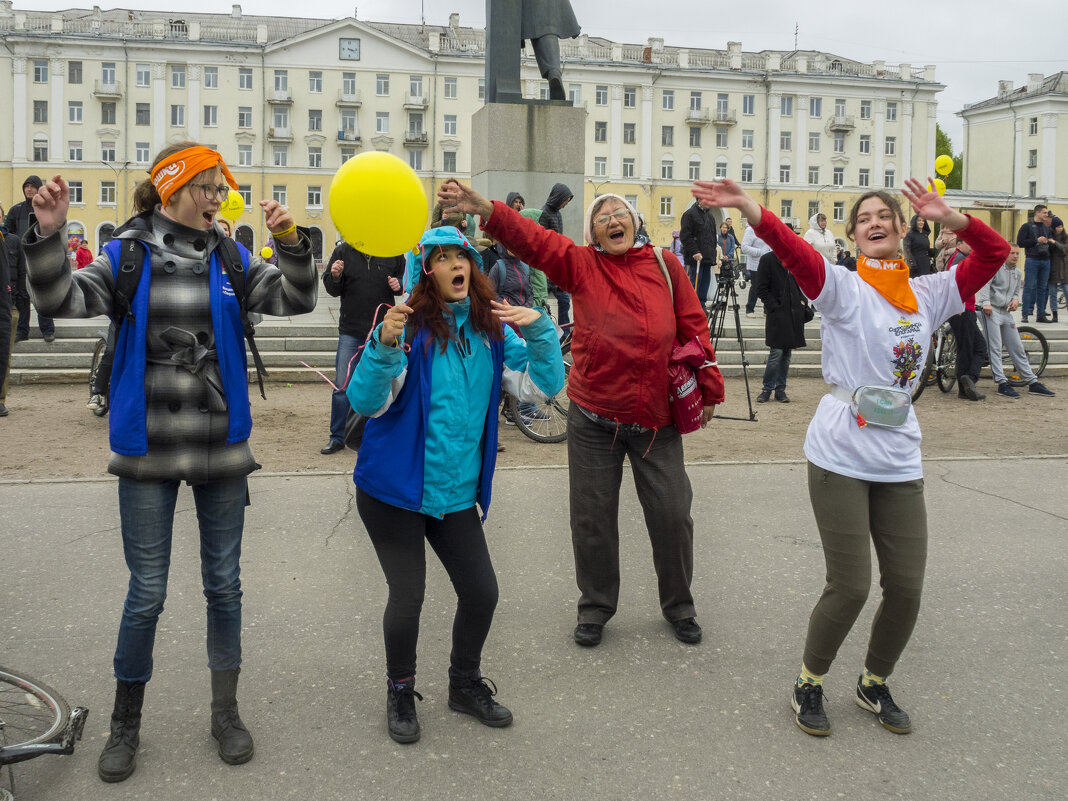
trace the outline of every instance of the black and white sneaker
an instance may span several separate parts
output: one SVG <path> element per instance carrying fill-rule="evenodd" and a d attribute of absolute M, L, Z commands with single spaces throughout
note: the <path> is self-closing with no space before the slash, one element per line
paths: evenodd
<path fill-rule="evenodd" d="M 867 686 L 862 685 L 862 675 L 858 680 L 856 695 L 856 702 L 858 706 L 875 714 L 883 727 L 896 734 L 909 734 L 912 729 L 910 718 L 894 701 L 887 686 L 883 684 L 878 684 Z"/>
<path fill-rule="evenodd" d="M 791 704 L 795 714 L 795 720 L 799 728 L 812 736 L 828 736 L 831 732 L 830 725 L 823 706 L 823 689 L 821 685 L 806 683 L 798 685 L 795 681 L 791 698 Z"/>

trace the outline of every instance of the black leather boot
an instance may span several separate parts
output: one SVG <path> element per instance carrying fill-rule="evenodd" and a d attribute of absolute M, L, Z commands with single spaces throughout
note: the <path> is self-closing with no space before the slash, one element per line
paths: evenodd
<path fill-rule="evenodd" d="M 513 721 L 513 715 L 507 708 L 493 700 L 497 692 L 496 686 L 490 679 L 478 676 L 474 678 L 466 679 L 450 677 L 449 699 L 448 704 L 450 709 L 473 716 L 486 726 L 497 728 L 509 726 Z"/>
<path fill-rule="evenodd" d="M 422 696 L 414 690 L 414 677 L 396 682 L 387 679 L 387 702 L 386 713 L 388 734 L 396 743 L 407 744 L 413 743 L 419 740 L 421 731 L 415 706 L 415 698 L 422 700 Z"/>
<path fill-rule="evenodd" d="M 128 778 L 134 772 L 136 765 L 135 755 L 139 745 L 139 733 L 145 686 L 144 682 L 126 682 L 117 680 L 114 708 L 110 724 L 110 735 L 98 760 L 98 775 L 104 782 L 120 782 Z"/>
<path fill-rule="evenodd" d="M 217 740 L 219 757 L 225 762 L 232 765 L 242 764 L 249 761 L 254 753 L 254 745 L 251 736 L 239 716 L 236 691 L 240 669 L 212 671 L 211 734 Z"/>

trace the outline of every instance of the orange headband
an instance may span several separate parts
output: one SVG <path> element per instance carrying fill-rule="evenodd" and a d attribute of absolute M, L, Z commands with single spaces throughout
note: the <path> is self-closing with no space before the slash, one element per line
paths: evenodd
<path fill-rule="evenodd" d="M 222 157 L 216 150 L 203 146 L 194 146 L 182 150 L 172 155 L 167 161 L 157 164 L 151 174 L 151 181 L 156 188 L 165 206 L 170 197 L 196 175 L 215 166 L 220 167 L 228 184 L 236 191 L 238 185 Z"/>

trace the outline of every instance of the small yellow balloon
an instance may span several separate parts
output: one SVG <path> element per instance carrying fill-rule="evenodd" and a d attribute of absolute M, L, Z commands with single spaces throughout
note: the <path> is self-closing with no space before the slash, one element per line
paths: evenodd
<path fill-rule="evenodd" d="M 930 190 L 937 192 L 937 195 L 944 196 L 946 189 L 946 184 L 941 178 L 936 178 L 928 184 Z"/>
<path fill-rule="evenodd" d="M 264 246 L 260 251 L 260 255 L 263 260 L 268 260 L 272 257 L 274 253 L 272 248 L 268 246 Z"/>
<path fill-rule="evenodd" d="M 954 170 L 954 161 L 949 155 L 941 155 L 936 158 L 935 165 L 935 170 L 938 175 L 947 176 Z"/>
<path fill-rule="evenodd" d="M 363 153 L 345 162 L 334 176 L 328 194 L 330 216 L 343 239 L 358 250 L 373 256 L 385 257 L 403 254 L 417 243 L 425 228 L 428 214 L 427 196 L 421 181 L 413 170 L 404 161 L 388 153 L 374 151 Z"/>
<path fill-rule="evenodd" d="M 243 198 L 241 194 L 235 190 L 231 189 L 225 201 L 220 205 L 219 212 L 220 216 L 231 221 L 236 221 L 243 213 L 245 206 Z"/>

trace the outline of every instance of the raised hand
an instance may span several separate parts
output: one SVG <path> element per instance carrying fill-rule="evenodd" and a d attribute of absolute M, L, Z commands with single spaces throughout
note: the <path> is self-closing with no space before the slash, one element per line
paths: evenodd
<path fill-rule="evenodd" d="M 413 311 L 408 305 L 398 304 L 389 308 L 384 317 L 379 333 L 379 341 L 386 345 L 395 346 L 399 344 L 399 339 L 402 334 L 409 315 Z"/>
<path fill-rule="evenodd" d="M 61 175 L 57 174 L 43 185 L 34 196 L 32 202 L 34 214 L 37 220 L 40 236 L 46 237 L 63 227 L 66 223 L 70 203 L 69 186 Z"/>
<path fill-rule="evenodd" d="M 541 313 L 539 310 L 523 306 L 514 306 L 506 301 L 502 302 L 492 301 L 494 313 L 502 322 L 521 327 L 529 325 L 541 317 Z"/>
<path fill-rule="evenodd" d="M 259 202 L 264 212 L 266 225 L 274 238 L 286 245 L 294 245 L 299 241 L 299 237 L 294 227 L 295 223 L 288 209 L 272 198 L 271 200 L 263 200 Z M 290 232 L 280 235 L 275 232 L 284 232 Z"/>
<path fill-rule="evenodd" d="M 729 179 L 724 179 L 720 181 L 695 181 L 691 191 L 695 198 L 707 205 L 723 208 L 737 208 L 745 215 L 750 225 L 759 225 L 761 216 L 761 210 L 759 204 L 746 193 L 737 182 Z"/>
<path fill-rule="evenodd" d="M 448 180 L 438 190 L 438 199 L 442 206 L 442 216 L 458 212 L 464 214 L 478 214 L 484 219 L 488 219 L 493 211 L 493 205 L 473 189 L 454 180 Z"/>
<path fill-rule="evenodd" d="M 916 212 L 930 222 L 934 222 L 944 225 L 952 230 L 959 230 L 967 226 L 968 222 L 967 218 L 950 207 L 943 197 L 929 187 L 933 185 L 932 179 L 928 178 L 928 183 L 926 187 L 914 178 L 908 178 L 901 192 Z"/>

